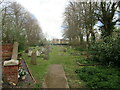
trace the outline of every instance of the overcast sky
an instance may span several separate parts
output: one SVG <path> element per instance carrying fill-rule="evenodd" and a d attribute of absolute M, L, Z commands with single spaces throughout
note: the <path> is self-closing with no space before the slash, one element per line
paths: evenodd
<path fill-rule="evenodd" d="M 68 0 L 15 0 L 17 1 L 30 12 L 36 17 L 39 22 L 40 25 L 42 29 L 44 34 L 46 34 L 46 37 L 50 39 L 55 38 L 62 38 L 62 30 L 61 26 L 63 21 L 63 14 L 66 6 L 68 2 Z"/>

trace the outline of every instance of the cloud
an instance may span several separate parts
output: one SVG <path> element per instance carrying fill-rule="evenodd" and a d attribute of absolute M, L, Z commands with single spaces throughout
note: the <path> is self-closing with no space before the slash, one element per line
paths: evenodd
<path fill-rule="evenodd" d="M 65 8 L 65 7 L 68 2 L 68 0 L 17 0 L 17 2 L 18 2 L 29 11 L 34 14 L 34 15 L 38 20 L 41 27 L 43 31 L 43 33 L 47 33 L 48 35 L 46 36 L 50 39 L 55 38 L 62 38 L 62 33 L 61 29 L 62 31 L 61 27 L 63 20 L 63 15 Z"/>

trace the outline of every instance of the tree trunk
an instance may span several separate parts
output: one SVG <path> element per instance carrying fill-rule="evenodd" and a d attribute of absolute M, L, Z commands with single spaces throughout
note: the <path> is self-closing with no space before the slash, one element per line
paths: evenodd
<path fill-rule="evenodd" d="M 87 32 L 87 46 L 89 49 L 89 34 Z"/>

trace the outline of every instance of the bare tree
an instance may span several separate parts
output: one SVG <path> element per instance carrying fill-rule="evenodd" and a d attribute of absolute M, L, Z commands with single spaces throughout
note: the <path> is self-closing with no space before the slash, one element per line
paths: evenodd
<path fill-rule="evenodd" d="M 19 47 L 21 48 L 27 45 L 31 45 L 38 44 L 42 39 L 44 35 L 43 34 L 41 28 L 38 24 L 37 20 L 34 17 L 33 19 L 33 15 L 28 12 L 17 3 L 15 2 L 11 2 L 5 1 L 7 2 L 2 2 L 4 3 L 1 9 L 2 9 L 2 17 L 1 15 L 2 21 L 2 33 L 3 43 L 14 43 L 12 42 L 17 41 L 19 43 Z"/>

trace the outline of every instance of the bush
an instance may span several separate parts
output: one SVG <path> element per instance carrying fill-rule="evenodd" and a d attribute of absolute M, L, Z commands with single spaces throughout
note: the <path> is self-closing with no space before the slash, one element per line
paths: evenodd
<path fill-rule="evenodd" d="M 94 89 L 101 88 L 99 89 L 106 88 L 114 88 L 112 89 L 116 88 L 120 88 L 120 81 L 119 83 L 120 77 L 120 71 L 119 73 L 118 69 L 114 68 L 98 67 L 84 67 L 75 71 L 79 76 L 81 80 L 85 81 L 88 87 L 89 85 L 89 87 Z"/>
<path fill-rule="evenodd" d="M 93 51 L 89 53 L 93 55 L 92 58 L 92 59 L 100 62 L 104 64 L 108 65 L 112 64 L 110 65 L 115 65 L 120 66 L 120 37 L 113 37 L 115 38 L 111 37 L 108 37 L 104 38 L 104 41 L 94 43 L 91 47 L 91 48 L 89 49 Z"/>
<path fill-rule="evenodd" d="M 75 50 L 80 51 L 87 51 L 87 48 L 76 47 Z"/>

